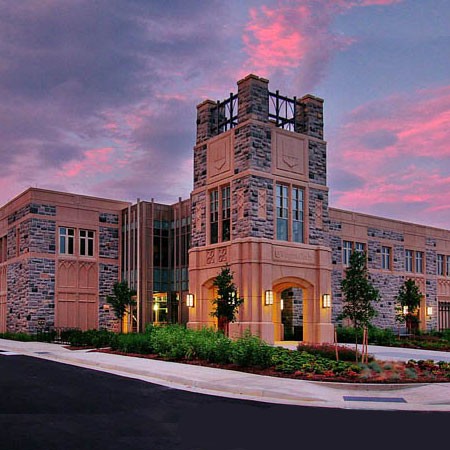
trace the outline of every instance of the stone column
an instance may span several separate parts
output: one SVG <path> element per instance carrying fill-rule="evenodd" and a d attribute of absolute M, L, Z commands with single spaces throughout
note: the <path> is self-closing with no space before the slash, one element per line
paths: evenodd
<path fill-rule="evenodd" d="M 206 141 L 212 137 L 214 132 L 214 110 L 218 107 L 215 101 L 209 100 L 205 100 L 197 106 L 197 134 L 196 143 L 197 145 Z"/>
<path fill-rule="evenodd" d="M 249 119 L 253 119 L 264 122 L 268 122 L 269 104 L 268 80 L 251 74 L 238 82 L 238 122 L 241 123 Z"/>
<path fill-rule="evenodd" d="M 314 96 L 310 94 L 308 94 L 297 100 L 296 109 L 296 124 L 295 131 L 301 133 L 320 139 L 323 139 L 323 128 L 324 124 L 323 115 L 323 99 Z"/>

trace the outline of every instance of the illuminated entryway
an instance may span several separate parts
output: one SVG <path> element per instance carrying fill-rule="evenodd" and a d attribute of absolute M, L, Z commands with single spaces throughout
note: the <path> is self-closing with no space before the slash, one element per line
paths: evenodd
<path fill-rule="evenodd" d="M 283 327 L 283 340 L 290 340 L 301 341 L 303 337 L 303 289 L 293 287 L 283 290 L 280 296 L 281 305 L 280 303 L 281 315 L 281 320 Z"/>

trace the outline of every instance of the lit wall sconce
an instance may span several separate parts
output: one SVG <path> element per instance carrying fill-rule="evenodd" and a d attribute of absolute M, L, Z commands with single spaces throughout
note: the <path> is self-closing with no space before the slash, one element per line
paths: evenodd
<path fill-rule="evenodd" d="M 433 312 L 433 307 L 431 306 L 427 306 L 426 308 L 426 312 L 427 316 L 432 316 Z"/>
<path fill-rule="evenodd" d="M 282 298 L 280 301 L 280 309 L 283 310 L 284 310 L 284 301 Z"/>
<path fill-rule="evenodd" d="M 408 308 L 407 306 L 403 306 L 403 315 L 407 315 L 408 313 Z"/>
<path fill-rule="evenodd" d="M 186 296 L 186 305 L 189 307 L 194 307 L 194 294 L 188 293 Z"/>
<path fill-rule="evenodd" d="M 322 299 L 322 307 L 325 308 L 331 308 L 331 295 L 329 294 L 323 294 Z"/>
<path fill-rule="evenodd" d="M 265 305 L 273 305 L 273 291 L 271 290 L 266 290 L 265 293 Z"/>

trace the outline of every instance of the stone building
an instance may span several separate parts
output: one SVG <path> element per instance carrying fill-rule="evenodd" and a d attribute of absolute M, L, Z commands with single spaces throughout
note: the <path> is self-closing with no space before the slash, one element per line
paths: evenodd
<path fill-rule="evenodd" d="M 33 333 L 40 329 L 78 327 L 83 329 L 98 328 L 114 328 L 115 320 L 104 301 L 119 273 L 121 210 L 128 205 L 124 202 L 30 188 L 0 209 L 0 332 L 24 332 Z"/>
<path fill-rule="evenodd" d="M 420 311 L 420 328 L 429 330 L 450 328 L 450 231 L 331 208 L 328 204 L 327 167 L 327 144 L 324 140 L 323 100 L 311 95 L 289 98 L 269 90 L 268 80 L 250 74 L 238 82 L 238 91 L 223 101 L 206 100 L 197 106 L 197 135 L 194 150 L 193 190 L 190 198 L 171 205 L 137 200 L 136 204 L 31 188 L 0 209 L 0 331 L 21 331 L 33 333 L 38 329 L 71 327 L 117 329 L 118 324 L 105 301 L 115 281 L 126 280 L 137 293 L 137 306 L 131 315 L 130 330 L 144 330 L 148 323 L 181 322 L 192 328 L 217 325 L 211 314 L 214 294 L 213 280 L 226 264 L 232 269 L 239 295 L 244 300 L 236 322 L 229 327 L 232 336 L 239 336 L 247 329 L 270 342 L 291 338 L 313 342 L 332 342 L 335 322 L 342 306 L 340 284 L 352 251 L 365 251 L 371 279 L 382 295 L 374 324 L 395 329 L 395 298 L 402 283 L 411 277 L 423 293 Z"/>

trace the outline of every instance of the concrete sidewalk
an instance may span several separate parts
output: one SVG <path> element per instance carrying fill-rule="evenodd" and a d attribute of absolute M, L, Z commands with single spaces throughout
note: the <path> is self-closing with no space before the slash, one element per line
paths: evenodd
<path fill-rule="evenodd" d="M 127 377 L 194 392 L 248 400 L 307 406 L 352 409 L 428 411 L 450 411 L 450 383 L 408 384 L 395 385 L 334 383 L 297 380 L 263 376 L 233 371 L 139 358 L 82 350 L 76 351 L 70 350 L 61 345 L 35 342 L 21 342 L 0 339 L 0 357 L 6 357 L 11 354 L 20 354 L 102 371 Z M 393 357 L 396 350 L 390 349 Z M 284 343 L 286 346 L 295 344 Z"/>

